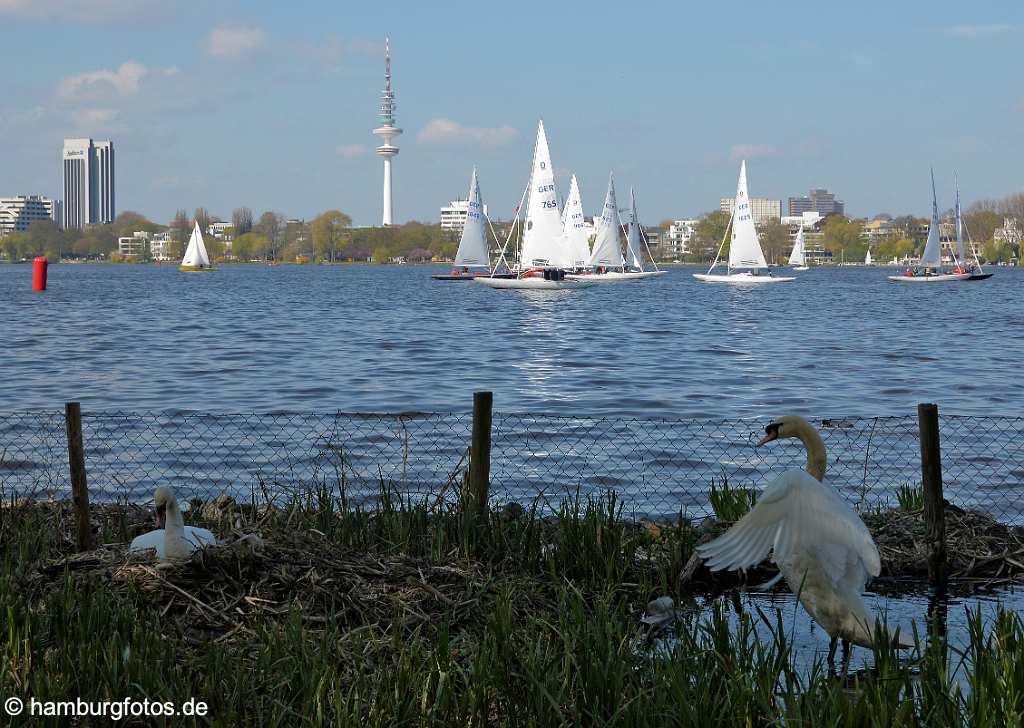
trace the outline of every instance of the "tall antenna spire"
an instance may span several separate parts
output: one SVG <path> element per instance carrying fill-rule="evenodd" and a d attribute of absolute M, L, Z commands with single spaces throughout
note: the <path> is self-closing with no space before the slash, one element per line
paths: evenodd
<path fill-rule="evenodd" d="M 382 224 L 386 226 L 393 224 L 392 213 L 392 187 L 391 166 L 392 158 L 397 155 L 399 151 L 398 147 L 392 144 L 392 139 L 401 134 L 402 130 L 395 125 L 394 117 L 395 105 L 394 94 L 392 87 L 390 44 L 389 36 L 385 39 L 385 85 L 381 95 L 380 114 L 381 126 L 373 130 L 373 134 L 381 136 L 383 140 L 382 145 L 376 149 L 377 154 L 383 157 L 384 165 L 383 206 Z"/>

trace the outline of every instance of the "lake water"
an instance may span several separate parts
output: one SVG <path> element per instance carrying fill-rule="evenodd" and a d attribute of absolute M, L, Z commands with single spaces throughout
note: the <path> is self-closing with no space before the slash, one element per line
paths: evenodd
<path fill-rule="evenodd" d="M 811 269 L 791 284 L 747 288 L 699 283 L 688 269 L 675 268 L 660 279 L 567 292 L 498 292 L 476 284 L 433 282 L 428 274 L 445 269 L 415 266 L 225 266 L 216 274 L 183 274 L 173 266 L 51 265 L 47 293 L 32 293 L 30 265 L 0 265 L 0 410 L 55 409 L 71 398 L 92 409 L 238 411 L 465 411 L 474 389 L 494 390 L 496 411 L 601 416 L 731 418 L 795 412 L 818 416 L 913 415 L 916 402 L 937 401 L 945 414 L 1017 414 L 1024 404 L 1024 378 L 1021 373 L 1024 333 L 1019 297 L 1024 270 L 1001 268 L 986 282 L 902 287 L 885 281 L 885 268 Z"/>

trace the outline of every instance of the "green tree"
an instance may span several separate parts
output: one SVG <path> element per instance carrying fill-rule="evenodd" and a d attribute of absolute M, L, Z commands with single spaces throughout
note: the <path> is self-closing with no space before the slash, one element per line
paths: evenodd
<path fill-rule="evenodd" d="M 847 259 L 854 260 L 863 258 L 866 244 L 861 238 L 863 228 L 861 222 L 849 219 L 841 215 L 831 215 L 826 220 L 823 226 L 822 245 L 831 252 L 835 260 Z"/>
<path fill-rule="evenodd" d="M 715 257 L 725 237 L 727 229 L 730 224 L 730 215 L 720 211 L 715 211 L 706 214 L 700 218 L 690 242 L 690 259 L 697 262 L 709 262 Z M 723 256 L 728 251 L 728 244 L 723 249 Z"/>
<path fill-rule="evenodd" d="M 965 238 L 968 237 L 979 245 L 991 240 L 996 229 L 1002 226 L 1003 222 L 1002 216 L 995 212 L 987 210 L 981 210 L 963 215 L 963 221 L 966 229 Z"/>
<path fill-rule="evenodd" d="M 252 230 L 253 226 L 253 215 L 252 210 L 247 207 L 241 207 L 235 209 L 232 214 L 232 227 L 234 235 L 242 235 Z"/>
<path fill-rule="evenodd" d="M 766 260 L 770 263 L 786 262 L 791 251 L 792 245 L 789 234 L 789 226 L 783 224 L 778 220 L 772 219 L 762 223 L 758 227 L 758 234 Z"/>
<path fill-rule="evenodd" d="M 179 259 L 183 257 L 186 244 L 189 239 L 192 227 L 187 211 L 183 209 L 178 209 L 169 227 L 171 234 L 171 242 L 168 253 L 172 258 Z"/>
<path fill-rule="evenodd" d="M 316 217 L 311 224 L 314 254 L 320 260 L 326 259 L 330 262 L 334 262 L 347 241 L 347 231 L 352 221 L 350 216 L 337 210 L 330 210 Z"/>
<path fill-rule="evenodd" d="M 268 241 L 265 249 L 258 252 L 259 256 L 264 258 L 277 257 L 277 251 L 284 246 L 286 234 L 286 218 L 280 213 L 268 211 L 262 214 L 254 229 Z"/>
<path fill-rule="evenodd" d="M 1013 251 L 1012 246 L 1003 241 L 988 240 L 984 245 L 982 250 L 982 254 L 986 262 L 992 263 L 1001 262 L 1009 262 L 1013 256 Z"/>

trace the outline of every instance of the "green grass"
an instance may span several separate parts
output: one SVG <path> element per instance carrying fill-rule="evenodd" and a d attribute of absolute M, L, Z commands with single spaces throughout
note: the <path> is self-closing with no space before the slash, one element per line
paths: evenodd
<path fill-rule="evenodd" d="M 727 477 L 723 476 L 719 487 L 712 479 L 708 500 L 716 517 L 720 520 L 728 522 L 736 522 L 756 504 L 757 491 L 751 488 L 739 487 L 731 487 Z"/>
<path fill-rule="evenodd" d="M 912 665 L 886 647 L 875 648 L 875 670 L 844 679 L 833 676 L 820 660 L 800 669 L 781 613 L 745 613 L 731 619 L 722 603 L 700 618 L 684 617 L 671 641 L 655 644 L 635 617 L 649 598 L 666 593 L 692 549 L 694 533 L 689 527 L 664 528 L 658 533 L 631 524 L 613 495 L 590 500 L 576 495 L 561 504 L 556 518 L 543 519 L 536 507 L 511 517 L 497 508 L 482 514 L 453 505 L 433 508 L 382 491 L 379 510 L 363 510 L 325 489 L 295 497 L 288 507 L 262 517 L 268 538 L 284 528 L 322 532 L 326 549 L 372 554 L 401 554 L 441 564 L 472 563 L 483 569 L 487 596 L 471 618 L 451 614 L 403 626 L 386 616 L 355 627 L 341 609 L 315 620 L 297 604 L 249 618 L 246 641 L 194 640 L 168 629 L 164 607 L 145 589 L 111 590 L 82 573 L 59 574 L 48 590 L 40 588 L 37 567 L 69 551 L 63 534 L 41 508 L 0 509 L 0 695 L 41 699 L 203 699 L 210 704 L 211 725 L 307 726 L 551 726 L 986 725 L 1017 725 L 1024 712 L 1024 626 L 1018 616 L 1004 612 L 989 626 L 973 615 L 968 649 L 951 653 L 937 635 Z M 117 540 L 125 522 L 114 515 L 104 537 Z M 335 585 L 339 603 L 356 583 Z M 956 687 L 955 675 L 964 676 L 969 690 Z"/>
<path fill-rule="evenodd" d="M 906 484 L 898 487 L 896 492 L 897 502 L 900 509 L 904 511 L 915 511 L 923 509 L 924 505 L 924 491 L 922 486 L 913 486 Z"/>

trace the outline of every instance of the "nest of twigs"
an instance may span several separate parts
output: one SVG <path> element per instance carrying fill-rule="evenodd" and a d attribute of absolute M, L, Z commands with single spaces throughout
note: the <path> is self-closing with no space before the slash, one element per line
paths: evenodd
<path fill-rule="evenodd" d="M 1024 529 L 1000 523 L 987 514 L 947 505 L 945 509 L 945 527 L 948 576 L 951 583 L 965 589 L 982 588 L 1024 580 Z M 863 519 L 873 537 L 881 556 L 883 580 L 924 580 L 928 573 L 929 548 L 923 511 L 894 509 L 878 513 L 862 514 Z M 767 561 L 743 574 L 729 571 L 712 572 L 705 567 L 702 561 L 695 553 L 679 576 L 678 590 L 718 589 L 765 582 L 778 573 L 776 567 Z M 712 540 L 730 527 L 732 522 L 716 521 L 705 526 L 700 542 Z"/>
<path fill-rule="evenodd" d="M 188 561 L 159 563 L 142 554 L 128 554 L 122 547 L 109 547 L 52 561 L 39 569 L 30 586 L 43 591 L 59 587 L 66 572 L 101 581 L 111 589 L 142 596 L 163 616 L 161 622 L 191 645 L 198 645 L 208 641 L 244 641 L 253 636 L 252 627 L 261 618 L 278 618 L 293 612 L 306 628 L 315 629 L 329 621 L 344 627 L 410 628 L 444 618 L 450 625 L 480 614 L 490 597 L 487 577 L 479 565 L 468 563 L 439 564 L 403 556 L 383 556 L 341 549 L 314 534 L 296 534 L 286 543 L 277 534 L 272 542 L 249 536 L 225 545 L 200 549 Z"/>

